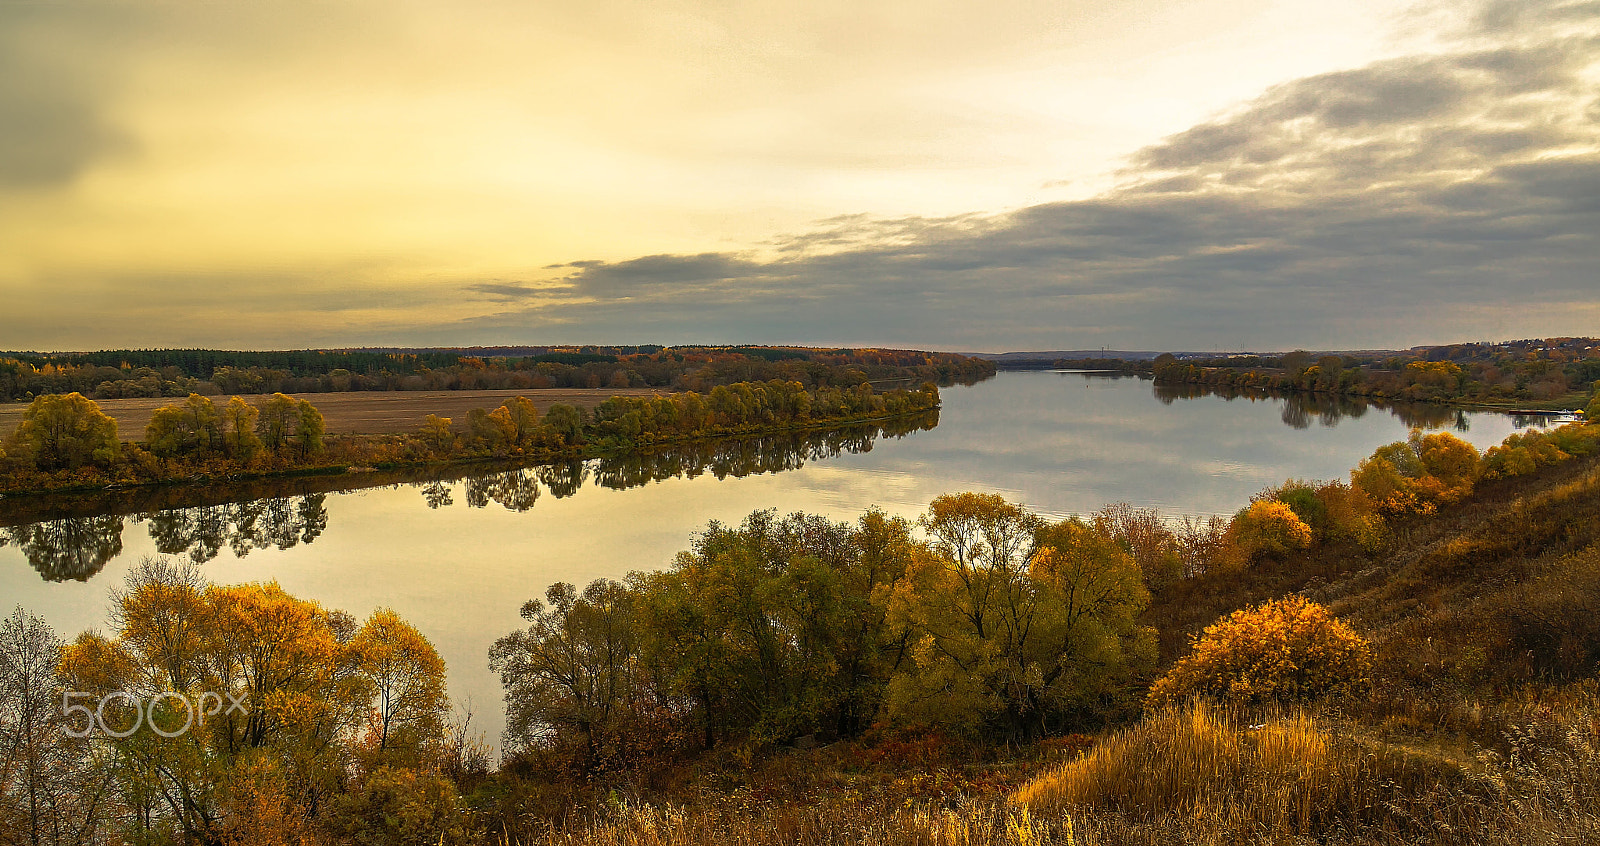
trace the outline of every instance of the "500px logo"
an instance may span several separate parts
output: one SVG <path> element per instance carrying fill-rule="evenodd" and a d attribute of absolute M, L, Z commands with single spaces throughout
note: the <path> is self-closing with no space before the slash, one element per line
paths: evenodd
<path fill-rule="evenodd" d="M 116 738 L 127 738 L 146 723 L 158 735 L 169 738 L 180 736 L 196 725 L 203 725 L 207 717 L 219 714 L 248 713 L 245 694 L 223 696 L 212 692 L 203 692 L 191 697 L 171 691 L 156 693 L 146 698 L 128 691 L 114 691 L 98 698 L 92 693 L 69 691 L 63 693 L 63 716 L 68 718 L 63 730 L 68 737 L 87 738 L 98 728 L 101 734 Z M 175 728 L 164 728 L 157 723 L 158 708 L 163 702 L 182 707 L 184 718 L 182 725 Z M 131 711 L 132 724 L 125 728 L 112 728 L 106 721 L 106 705 L 120 701 L 124 706 L 113 711 Z M 72 724 L 75 713 L 81 713 L 86 721 L 81 730 L 75 729 Z M 94 705 L 74 702 L 80 699 L 88 699 Z"/>

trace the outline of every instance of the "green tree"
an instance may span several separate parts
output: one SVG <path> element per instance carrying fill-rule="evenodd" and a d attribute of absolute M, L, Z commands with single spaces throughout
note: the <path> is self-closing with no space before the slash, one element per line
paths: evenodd
<path fill-rule="evenodd" d="M 1153 658 L 1153 638 L 1134 621 L 1149 601 L 1138 566 L 1113 538 L 1076 519 L 1053 525 L 997 496 L 967 493 L 936 498 L 922 524 L 934 542 L 916 555 L 905 579 L 886 595 L 890 625 L 904 627 L 909 639 L 909 662 L 890 681 L 887 704 L 892 718 L 943 725 L 959 732 L 1027 739 L 1087 716 L 1091 703 L 1117 690 L 1132 672 Z"/>
<path fill-rule="evenodd" d="M 12 437 L 17 452 L 42 470 L 75 469 L 90 464 L 108 466 L 117 458 L 120 446 L 115 420 L 106 415 L 95 402 L 75 392 L 63 395 L 46 395 L 36 398 L 25 411 L 21 422 Z"/>
<path fill-rule="evenodd" d="M 551 406 L 545 417 L 546 425 L 559 436 L 565 445 L 575 445 L 582 441 L 584 418 L 582 410 L 574 406 L 563 403 L 556 403 Z"/>
<path fill-rule="evenodd" d="M 490 652 L 490 668 L 500 674 L 507 696 L 507 738 L 517 747 L 553 747 L 574 752 L 586 773 L 601 767 L 617 752 L 627 715 L 639 694 L 634 677 L 637 648 L 632 612 L 633 594 L 620 583 L 603 580 L 594 582 L 580 594 L 571 584 L 559 583 L 548 588 L 545 602 L 530 600 L 522 606 L 521 615 L 530 625 L 497 640 Z"/>

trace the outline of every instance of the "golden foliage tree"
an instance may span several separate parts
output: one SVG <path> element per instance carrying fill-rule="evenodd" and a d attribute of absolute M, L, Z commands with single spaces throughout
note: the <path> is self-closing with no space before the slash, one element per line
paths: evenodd
<path fill-rule="evenodd" d="M 539 414 L 532 401 L 521 395 L 505 401 L 501 406 L 507 411 L 505 421 L 509 440 L 512 446 L 522 448 L 532 445 L 539 431 Z"/>
<path fill-rule="evenodd" d="M 256 432 L 256 425 L 259 415 L 259 411 L 240 397 L 234 395 L 221 411 L 223 445 L 228 456 L 239 461 L 249 461 L 259 453 L 263 444 Z"/>
<path fill-rule="evenodd" d="M 385 608 L 375 611 L 350 642 L 362 674 L 374 684 L 374 705 L 369 718 L 369 731 L 375 737 L 380 754 L 395 750 L 414 756 L 443 733 L 443 717 L 449 708 L 445 692 L 444 663 L 428 639 L 393 611 Z"/>
<path fill-rule="evenodd" d="M 1252 704 L 1270 701 L 1291 701 L 1329 694 L 1355 693 L 1368 682 L 1373 658 L 1367 641 L 1323 607 L 1296 595 L 1235 612 L 1208 627 L 1195 641 L 1190 654 L 1181 659 L 1151 687 L 1146 703 L 1153 705 L 1167 704 L 1196 695 Z"/>
<path fill-rule="evenodd" d="M 438 454 L 446 454 L 455 446 L 456 436 L 452 428 L 452 418 L 429 414 L 425 419 L 421 432 L 421 436 L 428 446 Z"/>
<path fill-rule="evenodd" d="M 1479 475 L 1479 455 L 1473 446 L 1448 433 L 1423 434 L 1421 430 L 1413 430 L 1408 440 L 1379 447 L 1372 456 L 1362 461 L 1351 475 L 1353 485 L 1358 488 L 1385 514 L 1394 515 L 1410 513 L 1432 514 L 1440 506 L 1455 503 L 1471 494 Z"/>
<path fill-rule="evenodd" d="M 117 762 L 116 789 L 127 805 L 144 808 L 140 823 L 156 837 L 195 842 L 256 842 L 291 822 L 307 819 L 340 788 L 368 713 L 387 721 L 391 735 L 420 746 L 419 732 L 437 733 L 437 715 L 443 699 L 443 663 L 421 635 L 390 612 L 380 612 L 360 630 L 350 616 L 288 594 L 276 584 L 210 585 L 195 566 L 162 557 L 141 561 L 113 597 L 110 634 L 84 633 L 62 651 L 61 673 L 72 689 L 111 702 L 104 712 L 108 724 L 133 728 L 126 736 L 103 738 Z M 129 704 L 145 704 L 144 722 Z"/>
<path fill-rule="evenodd" d="M 118 457 L 119 445 L 116 422 L 104 413 L 94 401 L 75 392 L 63 395 L 47 395 L 36 398 L 24 412 L 22 420 L 12 437 L 14 451 L 43 470 L 74 469 L 90 464 L 108 466 Z"/>
<path fill-rule="evenodd" d="M 284 449 L 290 442 L 299 418 L 297 402 L 293 397 L 280 393 L 275 393 L 260 404 L 257 425 L 257 433 L 266 449 L 275 454 Z"/>
<path fill-rule="evenodd" d="M 1281 556 L 1308 548 L 1314 540 L 1314 532 L 1296 513 L 1289 504 L 1273 499 L 1260 499 L 1235 516 L 1228 529 L 1228 540 L 1241 560 L 1246 562 L 1259 556 Z"/>

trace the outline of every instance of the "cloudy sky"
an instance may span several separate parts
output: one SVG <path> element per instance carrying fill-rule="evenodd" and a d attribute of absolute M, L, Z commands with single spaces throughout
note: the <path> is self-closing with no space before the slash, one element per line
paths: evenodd
<path fill-rule="evenodd" d="M 0 0 L 0 350 L 144 346 L 290 347 L 409 344 L 764 342 L 901 346 L 958 350 L 1348 348 L 1600 332 L 1600 1 L 1499 3 L 1290 0 L 552 0 L 513 2 L 390 0 Z"/>

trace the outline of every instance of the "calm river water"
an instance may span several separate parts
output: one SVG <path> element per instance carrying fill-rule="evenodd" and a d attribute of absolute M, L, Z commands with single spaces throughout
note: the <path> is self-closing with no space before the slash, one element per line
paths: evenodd
<path fill-rule="evenodd" d="M 124 494 L 116 500 L 0 501 L 0 614 L 18 604 L 49 621 L 64 638 L 104 625 L 109 593 L 141 557 L 168 552 L 201 561 L 207 577 L 218 583 L 276 580 L 289 592 L 364 617 L 378 607 L 391 607 L 426 633 L 448 663 L 452 699 L 471 702 L 475 725 L 496 739 L 503 724 L 499 682 L 487 669 L 487 650 L 495 638 L 519 626 L 518 607 L 557 580 L 578 583 L 666 566 L 708 520 L 735 522 L 754 509 L 804 510 L 848 521 L 872 505 L 914 518 L 937 494 L 965 490 L 997 492 L 1053 517 L 1088 512 L 1118 500 L 1180 514 L 1232 513 L 1259 490 L 1290 478 L 1339 479 L 1378 445 L 1405 438 L 1409 425 L 1448 428 L 1483 450 L 1532 420 L 1418 407 L 1398 412 L 1346 402 L 1319 405 L 1300 399 L 1188 396 L 1132 378 L 1061 372 L 1008 372 L 975 386 L 946 389 L 938 418 L 881 429 L 727 444 L 644 458 L 518 471 L 320 478 L 223 489 L 168 489 Z"/>

